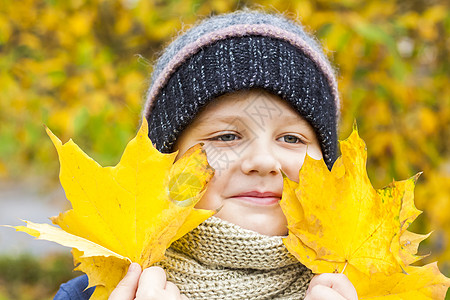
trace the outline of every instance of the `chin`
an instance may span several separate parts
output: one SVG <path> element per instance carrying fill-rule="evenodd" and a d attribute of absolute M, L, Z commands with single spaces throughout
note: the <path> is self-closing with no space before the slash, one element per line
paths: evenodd
<path fill-rule="evenodd" d="M 222 209 L 218 214 L 214 215 L 221 219 L 229 222 L 239 226 L 245 229 L 254 231 L 264 235 L 271 236 L 285 236 L 288 234 L 287 223 L 284 215 L 274 215 L 248 214 L 230 214 L 224 213 Z"/>
<path fill-rule="evenodd" d="M 279 224 L 278 225 L 273 227 L 266 223 L 262 224 L 258 223 L 260 222 L 255 222 L 255 224 L 253 224 L 247 225 L 245 223 L 242 227 L 246 229 L 254 231 L 264 235 L 271 236 L 287 236 L 288 232 L 286 225 L 284 223 L 283 225 Z"/>

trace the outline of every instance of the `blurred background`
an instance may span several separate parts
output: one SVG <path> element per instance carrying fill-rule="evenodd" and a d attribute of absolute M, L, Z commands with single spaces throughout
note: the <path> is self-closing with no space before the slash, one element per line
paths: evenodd
<path fill-rule="evenodd" d="M 350 133 L 355 119 L 368 148 L 368 174 L 375 188 L 380 188 L 395 180 L 405 179 L 423 171 L 416 188 L 416 206 L 425 212 L 413 223 L 411 230 L 420 233 L 434 232 L 421 246 L 420 253 L 429 255 L 422 263 L 439 260 L 440 271 L 450 277 L 450 65 L 450 12 L 448 2 L 443 0 L 376 1 L 340 0 L 293 0 L 250 1 L 240 0 L 131 0 L 113 1 L 91 0 L 0 0 L 0 224 L 20 225 L 18 218 L 39 222 L 49 222 L 46 218 L 70 207 L 58 182 L 59 163 L 56 152 L 45 132 L 44 124 L 65 142 L 71 137 L 87 153 L 103 166 L 116 164 L 127 142 L 134 136 L 141 117 L 141 106 L 153 63 L 164 46 L 181 30 L 187 29 L 200 18 L 245 7 L 256 8 L 285 13 L 290 18 L 300 20 L 310 32 L 315 34 L 327 50 L 327 54 L 337 69 L 343 108 L 339 138 L 345 139 Z M 70 250 L 2 227 L 0 231 L 0 299 L 51 299 L 61 283 L 74 276 Z"/>

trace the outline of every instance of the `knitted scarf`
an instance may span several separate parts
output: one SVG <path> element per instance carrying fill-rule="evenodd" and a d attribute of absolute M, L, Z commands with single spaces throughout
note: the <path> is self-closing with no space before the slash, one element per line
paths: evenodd
<path fill-rule="evenodd" d="M 195 229 L 174 243 L 166 252 L 166 259 L 159 263 L 166 271 L 168 279 L 176 284 L 184 295 L 193 300 L 202 299 L 302 299 L 308 286 L 312 273 L 289 253 L 283 244 L 281 237 L 269 237 L 240 227 L 215 217 L 211 217 Z"/>

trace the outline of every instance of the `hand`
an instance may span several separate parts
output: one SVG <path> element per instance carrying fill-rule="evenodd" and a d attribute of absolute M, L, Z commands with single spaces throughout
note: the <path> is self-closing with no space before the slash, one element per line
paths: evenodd
<path fill-rule="evenodd" d="M 338 300 L 357 300 L 358 298 L 356 291 L 353 285 L 344 274 L 324 273 L 325 274 L 315 275 L 311 281 L 305 296 L 305 300 L 333 299 Z"/>
<path fill-rule="evenodd" d="M 158 300 L 162 299 L 167 300 L 188 300 L 186 296 L 180 294 L 178 287 L 173 283 L 166 280 L 166 275 L 163 269 L 159 267 L 150 267 L 141 272 L 141 268 L 139 264 L 135 263 L 132 263 L 129 268 L 127 273 L 110 295 L 109 300 Z"/>

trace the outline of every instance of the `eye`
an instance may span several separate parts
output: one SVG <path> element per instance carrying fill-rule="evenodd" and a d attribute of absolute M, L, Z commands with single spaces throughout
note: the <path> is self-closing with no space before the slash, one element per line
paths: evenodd
<path fill-rule="evenodd" d="M 295 144 L 298 143 L 303 143 L 303 142 L 299 137 L 292 135 L 285 135 L 279 138 L 279 139 L 284 142 L 289 143 Z"/>
<path fill-rule="evenodd" d="M 216 140 L 225 142 L 237 140 L 238 138 L 238 136 L 234 134 L 228 133 L 230 134 L 225 134 L 212 138 L 212 140 Z"/>

